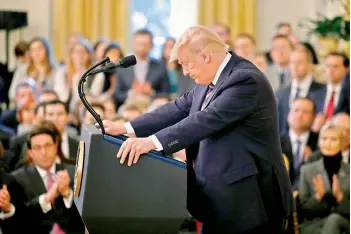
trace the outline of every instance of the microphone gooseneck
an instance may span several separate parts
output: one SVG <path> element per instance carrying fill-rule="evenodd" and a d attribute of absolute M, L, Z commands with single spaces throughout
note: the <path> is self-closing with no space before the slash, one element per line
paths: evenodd
<path fill-rule="evenodd" d="M 79 82 L 78 87 L 78 93 L 81 100 L 83 104 L 92 115 L 99 125 L 103 135 L 105 134 L 105 131 L 100 115 L 97 114 L 91 106 L 86 99 L 84 91 L 84 83 L 86 82 L 86 78 L 91 75 L 93 75 L 94 69 L 99 66 L 106 63 L 111 63 L 109 58 L 107 57 L 106 57 L 96 64 L 90 67 L 82 76 Z"/>

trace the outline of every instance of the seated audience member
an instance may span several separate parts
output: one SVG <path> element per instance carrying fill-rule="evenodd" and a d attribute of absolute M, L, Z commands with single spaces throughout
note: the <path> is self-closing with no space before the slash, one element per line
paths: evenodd
<path fill-rule="evenodd" d="M 349 225 L 350 226 L 349 218 L 350 214 L 350 180 L 349 165 L 342 162 L 342 157 L 341 152 L 343 148 L 343 130 L 336 126 L 332 125 L 326 125 L 321 128 L 319 139 L 319 146 L 323 157 L 317 161 L 304 165 L 301 169 L 301 174 L 299 192 L 302 214 L 305 219 L 301 226 L 301 233 L 305 234 L 326 233 L 324 234 L 341 233 L 350 233 Z"/>
<path fill-rule="evenodd" d="M 300 42 L 296 44 L 294 48 L 296 49 L 294 50 L 303 50 L 307 49 L 309 52 L 310 50 L 310 52 L 312 56 L 313 62 L 314 65 L 318 65 L 319 62 L 317 54 L 314 48 L 310 43 L 306 42 Z"/>
<path fill-rule="evenodd" d="M 19 161 L 23 160 L 27 151 L 26 144 L 26 140 L 28 136 L 28 132 L 27 132 L 20 135 L 16 136 L 11 139 L 10 143 L 9 150 L 13 153 L 14 157 L 10 166 L 10 170 L 16 169 L 15 168 Z M 45 103 L 38 103 L 35 108 L 34 111 L 34 117 L 32 123 L 33 125 L 37 124 L 44 119 L 45 115 Z"/>
<path fill-rule="evenodd" d="M 44 91 L 43 89 L 39 95 L 37 102 L 41 103 L 43 102 L 47 102 L 55 100 L 59 100 L 59 98 L 56 92 L 52 89 L 44 89 Z"/>
<path fill-rule="evenodd" d="M 110 43 L 110 40 L 107 38 L 100 37 L 94 45 L 93 47 L 94 53 L 94 59 L 95 57 L 96 61 L 99 61 L 103 59 L 103 56 L 106 49 Z"/>
<path fill-rule="evenodd" d="M 28 43 L 24 41 L 20 41 L 15 45 L 14 52 L 15 57 L 16 61 L 15 67 L 14 71 L 18 70 L 16 69 L 23 66 L 27 64 L 29 60 L 29 48 Z"/>
<path fill-rule="evenodd" d="M 175 97 L 178 97 L 191 90 L 195 85 L 195 81 L 188 76 L 184 76 L 183 71 L 181 65 L 179 65 L 177 61 L 169 62 L 171 52 L 173 47 L 175 43 L 175 39 L 172 38 L 168 38 L 165 43 L 163 47 L 162 54 L 162 58 L 161 62 L 166 68 L 167 69 L 170 86 L 170 94 Z"/>
<path fill-rule="evenodd" d="M 84 233 L 85 228 L 73 201 L 73 193 L 72 188 L 73 184 L 74 168 L 72 165 L 58 164 L 56 163 L 58 144 L 56 134 L 48 128 L 38 125 L 33 128 L 29 134 L 27 141 L 28 153 L 33 163 L 13 172 L 15 178 L 23 188 L 25 192 L 25 203 L 26 209 L 29 214 L 26 218 L 30 224 L 28 228 L 28 233 L 36 233 L 40 234 L 55 233 L 62 233 L 63 230 L 66 233 Z"/>
<path fill-rule="evenodd" d="M 143 114 L 142 108 L 136 104 L 130 103 L 128 104 L 126 104 L 121 111 L 121 116 L 128 121 L 135 119 Z"/>
<path fill-rule="evenodd" d="M 138 30 L 133 34 L 132 44 L 133 50 L 137 60 L 137 65 L 126 68 L 117 70 L 117 80 L 116 89 L 114 95 L 117 105 L 120 106 L 127 99 L 129 95 L 142 94 L 149 96 L 157 96 L 161 94 L 170 94 L 170 85 L 166 67 L 150 57 L 149 54 L 153 45 L 153 37 L 150 31 L 144 30 Z"/>
<path fill-rule="evenodd" d="M 55 124 L 61 135 L 62 141 L 61 148 L 65 158 L 70 159 L 74 159 L 76 158 L 79 141 L 79 137 L 77 135 L 76 131 L 68 126 L 69 112 L 66 104 L 61 101 L 55 100 L 50 102 L 46 103 L 45 108 L 46 113 L 45 114 L 45 119 Z"/>
<path fill-rule="evenodd" d="M 344 133 L 344 140 L 343 144 L 344 148 L 342 150 L 343 163 L 348 164 L 350 163 L 350 117 L 348 114 L 344 113 L 339 113 L 332 118 L 331 121 L 332 124 L 339 127 L 343 129 Z M 308 162 L 312 162 L 318 160 L 322 157 L 322 153 L 318 150 L 314 152 L 313 152 L 309 158 L 308 157 Z"/>
<path fill-rule="evenodd" d="M 52 51 L 49 43 L 45 38 L 36 37 L 29 42 L 29 59 L 28 64 L 17 69 L 14 75 L 9 92 L 9 96 L 10 100 L 14 100 L 15 96 L 16 88 L 18 84 L 25 81 L 29 79 L 35 81 L 36 89 L 40 91 L 44 88 L 53 88 L 53 77 L 56 71 L 56 64 L 54 61 Z"/>
<path fill-rule="evenodd" d="M 232 51 L 232 47 L 230 37 L 231 39 L 231 31 L 230 26 L 221 22 L 217 21 L 215 21 L 212 26 L 213 29 L 218 35 L 229 47 L 229 51 Z"/>
<path fill-rule="evenodd" d="M 239 33 L 235 38 L 233 42 L 233 45 L 234 51 L 237 55 L 242 57 L 252 62 L 254 61 L 256 48 L 256 42 L 252 35 L 245 33 Z"/>
<path fill-rule="evenodd" d="M 1 140 L 0 141 L 0 168 L 3 168 L 6 172 L 10 172 L 10 167 L 12 162 L 14 158 L 14 156 L 12 152 L 4 148 L 4 146 Z"/>
<path fill-rule="evenodd" d="M 255 57 L 253 62 L 258 69 L 265 74 L 266 74 L 268 67 L 268 61 L 263 53 L 256 53 Z"/>
<path fill-rule="evenodd" d="M 112 69 L 113 70 L 104 72 L 105 82 L 104 81 L 103 93 L 109 97 L 112 97 L 115 89 L 116 89 L 116 84 L 117 80 L 116 74 L 116 70 Z M 111 62 L 116 63 L 122 58 L 124 57 L 124 54 L 121 47 L 120 46 L 117 42 L 111 42 L 106 48 L 103 55 L 103 58 L 107 57 L 109 58 Z"/>
<path fill-rule="evenodd" d="M 272 45 L 270 54 L 273 62 L 271 66 L 267 70 L 266 75 L 272 87 L 274 92 L 278 92 L 281 88 L 285 87 L 291 83 L 291 77 L 289 69 L 290 54 L 293 48 L 293 47 L 288 37 L 283 35 L 275 35 L 272 40 Z"/>
<path fill-rule="evenodd" d="M 121 116 L 117 115 L 110 121 L 117 122 L 119 122 L 124 123 L 129 122 Z"/>
<path fill-rule="evenodd" d="M 321 127 L 328 120 L 337 113 L 336 110 L 341 109 L 350 108 L 342 105 L 348 105 L 343 100 L 350 97 L 350 93 L 346 92 L 342 89 L 343 83 L 345 76 L 348 72 L 349 66 L 349 59 L 344 55 L 339 53 L 331 52 L 327 57 L 324 62 L 327 82 L 327 85 L 321 89 L 312 96 L 313 101 L 315 102 L 317 116 L 313 128 L 314 131 L 318 132 Z"/>
<path fill-rule="evenodd" d="M 18 108 L 17 114 L 17 118 L 20 124 L 18 125 L 17 130 L 17 135 L 21 135 L 29 131 L 31 128 L 33 124 L 34 117 L 35 101 L 30 99 L 29 100 Z"/>
<path fill-rule="evenodd" d="M 99 103 L 90 103 L 91 106 L 94 110 L 100 117 L 103 121 L 105 118 L 105 110 L 103 105 Z M 96 122 L 95 118 L 92 115 L 88 110 L 85 110 L 84 116 L 83 119 L 83 124 L 95 124 Z"/>
<path fill-rule="evenodd" d="M 70 52 L 66 66 L 60 68 L 57 72 L 54 78 L 54 90 L 58 95 L 60 100 L 65 103 L 69 103 L 70 110 L 74 110 L 77 106 L 80 101 L 78 90 L 79 81 L 84 72 L 94 63 L 94 56 L 93 47 L 87 39 L 81 39 L 78 43 L 73 46 Z M 103 73 L 100 73 L 88 78 L 84 85 L 86 93 L 93 96 L 99 96 L 102 92 L 105 80 Z"/>
<path fill-rule="evenodd" d="M 26 226 L 26 217 L 24 207 L 24 193 L 23 189 L 11 174 L 8 174 L 7 162 L 6 156 L 7 156 L 5 151 L 2 146 L 0 141 L 0 210 L 1 208 L 0 217 L 0 233 L 4 234 L 27 233 Z"/>
<path fill-rule="evenodd" d="M 163 97 L 159 97 L 153 100 L 147 111 L 148 112 L 150 112 L 162 106 L 163 105 L 168 103 L 169 101 L 170 103 L 170 98 L 167 96 Z"/>
<path fill-rule="evenodd" d="M 325 86 L 314 81 L 314 77 L 312 75 L 313 67 L 312 54 L 307 50 L 293 50 L 290 56 L 290 60 L 289 69 L 292 80 L 291 84 L 288 86 L 280 89 L 277 94 L 278 107 L 279 129 L 280 134 L 286 134 L 288 131 L 287 117 L 289 110 L 291 104 L 294 99 L 301 97 L 307 97 L 311 98 L 314 93 Z"/>
<path fill-rule="evenodd" d="M 120 106 L 119 110 L 124 108 L 121 108 L 125 105 L 130 103 L 138 105 L 142 110 L 143 113 L 145 113 L 151 104 L 152 100 L 151 97 L 141 94 L 133 94 L 127 99 L 123 106 L 121 106 Z M 164 95 L 160 95 L 161 97 Z"/>
<path fill-rule="evenodd" d="M 111 98 L 108 99 L 102 103 L 104 107 L 104 119 L 111 120 L 117 115 L 117 110 L 114 100 Z"/>
<path fill-rule="evenodd" d="M 312 152 L 317 149 L 318 135 L 310 130 L 311 126 L 313 122 L 314 116 L 314 106 L 313 102 L 309 99 L 305 98 L 299 98 L 292 102 L 291 108 L 287 117 L 288 118 L 289 130 L 287 134 L 281 136 L 281 142 L 282 152 L 285 154 L 289 161 L 289 174 L 292 185 L 294 190 L 298 190 L 300 171 L 301 166 L 305 163 Z"/>
<path fill-rule="evenodd" d="M 0 116 L 0 125 L 4 125 L 17 131 L 17 128 L 19 124 L 19 122 L 17 118 L 17 112 L 19 107 L 20 107 L 27 102 L 31 100 L 34 100 L 34 89 L 29 83 L 23 82 L 25 83 L 19 83 L 15 91 L 15 101 L 16 107 L 5 112 Z"/>

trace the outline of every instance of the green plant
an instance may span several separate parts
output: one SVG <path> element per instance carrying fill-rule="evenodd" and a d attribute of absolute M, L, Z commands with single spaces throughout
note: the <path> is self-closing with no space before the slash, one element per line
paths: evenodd
<path fill-rule="evenodd" d="M 320 37 L 329 37 L 333 38 L 346 40 L 350 40 L 350 22 L 349 20 L 345 20 L 343 16 L 337 16 L 333 18 L 330 19 L 324 16 L 320 16 L 318 20 L 307 19 L 303 20 L 299 23 L 299 27 L 303 27 L 308 29 L 308 36 L 315 35 L 319 36 Z"/>

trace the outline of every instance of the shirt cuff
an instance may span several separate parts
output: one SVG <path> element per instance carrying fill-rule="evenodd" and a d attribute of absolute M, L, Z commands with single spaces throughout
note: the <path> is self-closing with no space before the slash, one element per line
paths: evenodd
<path fill-rule="evenodd" d="M 71 189 L 69 195 L 67 198 L 63 198 L 64 203 L 66 208 L 69 209 L 71 208 L 73 200 L 73 192 Z"/>
<path fill-rule="evenodd" d="M 10 211 L 5 213 L 6 212 L 1 212 L 0 215 L 0 219 L 2 220 L 12 217 L 15 213 L 16 210 L 14 205 L 12 204 L 11 203 Z"/>
<path fill-rule="evenodd" d="M 39 203 L 42 209 L 43 213 L 45 213 L 49 212 L 52 208 L 51 204 L 50 203 L 46 203 L 44 199 L 45 194 L 43 194 L 39 196 Z"/>
<path fill-rule="evenodd" d="M 131 124 L 129 123 L 131 122 L 126 122 L 125 125 L 127 132 L 127 134 L 135 134 L 135 132 Z"/>
<path fill-rule="evenodd" d="M 163 149 L 162 145 L 155 135 L 152 135 L 148 137 L 151 138 L 151 139 L 156 147 L 156 149 L 154 150 L 158 151 L 162 151 Z"/>

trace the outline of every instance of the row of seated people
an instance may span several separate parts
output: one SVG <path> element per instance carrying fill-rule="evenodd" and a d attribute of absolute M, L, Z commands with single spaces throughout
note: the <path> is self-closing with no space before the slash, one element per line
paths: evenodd
<path fill-rule="evenodd" d="M 350 116 L 346 113 L 339 113 L 334 116 L 323 125 L 319 133 L 313 132 L 311 128 L 313 124 L 315 116 L 314 112 L 315 106 L 313 101 L 308 98 L 298 98 L 292 102 L 290 110 L 288 114 L 288 121 L 289 129 L 288 133 L 281 136 L 281 144 L 282 150 L 285 155 L 290 178 L 296 199 L 297 217 L 295 221 L 299 223 L 299 227 L 295 226 L 295 230 L 299 229 L 301 233 L 349 233 L 349 204 L 350 194 L 349 181 L 350 177 L 349 173 L 350 151 Z"/>

